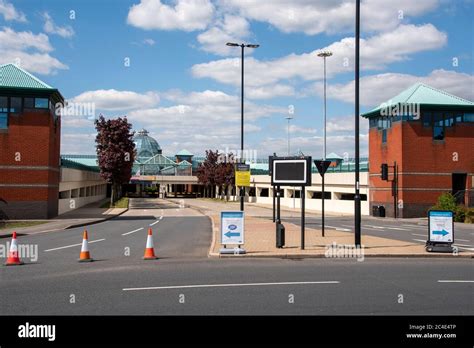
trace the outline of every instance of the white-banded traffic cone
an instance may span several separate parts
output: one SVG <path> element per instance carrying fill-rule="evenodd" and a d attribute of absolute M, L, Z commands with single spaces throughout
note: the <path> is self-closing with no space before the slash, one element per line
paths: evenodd
<path fill-rule="evenodd" d="M 150 228 L 149 227 L 148 232 L 146 246 L 144 255 L 143 259 L 146 260 L 152 260 L 157 259 L 154 252 L 154 246 L 153 242 L 152 229 Z"/>
<path fill-rule="evenodd" d="M 80 255 L 79 262 L 91 262 L 94 260 L 90 257 L 90 253 L 88 247 L 88 235 L 87 230 L 84 230 L 83 236 L 83 240 Z"/>
<path fill-rule="evenodd" d="M 17 235 L 14 231 L 12 235 L 12 239 L 11 243 L 7 260 L 5 264 L 6 266 L 23 265 L 24 263 L 20 260 L 18 250 L 17 239 Z"/>

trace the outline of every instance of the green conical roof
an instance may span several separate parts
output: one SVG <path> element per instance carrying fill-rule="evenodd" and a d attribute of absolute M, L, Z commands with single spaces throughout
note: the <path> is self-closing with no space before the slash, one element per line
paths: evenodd
<path fill-rule="evenodd" d="M 51 86 L 40 80 L 26 71 L 14 64 L 10 63 L 8 64 L 0 65 L 0 87 L 21 88 L 45 89 L 49 89 L 54 90 Z"/>
<path fill-rule="evenodd" d="M 474 102 L 469 101 L 432 87 L 422 83 L 418 83 L 401 92 L 401 93 L 385 102 L 376 108 L 362 115 L 364 117 L 369 117 L 379 115 L 381 110 L 385 107 L 390 106 L 394 106 L 398 104 L 418 104 L 421 106 L 441 106 L 464 107 L 474 107 Z"/>

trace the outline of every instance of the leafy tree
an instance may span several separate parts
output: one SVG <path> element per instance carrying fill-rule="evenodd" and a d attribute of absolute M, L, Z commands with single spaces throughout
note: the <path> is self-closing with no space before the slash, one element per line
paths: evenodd
<path fill-rule="evenodd" d="M 235 175 L 234 162 L 226 160 L 218 163 L 216 170 L 216 182 L 220 189 L 224 191 L 226 196 L 226 200 L 228 200 L 228 188 L 233 186 L 235 183 Z M 230 155 L 231 159 L 234 156 Z"/>
<path fill-rule="evenodd" d="M 216 184 L 217 186 L 216 175 L 216 171 L 217 169 L 219 156 L 218 151 L 206 150 L 206 157 L 204 161 L 199 164 L 196 175 L 198 179 L 198 182 L 204 185 L 206 189 L 206 196 L 210 194 L 213 195 Z"/>
<path fill-rule="evenodd" d="M 100 176 L 112 185 L 111 198 L 111 206 L 121 195 L 121 185 L 129 182 L 132 172 L 132 168 L 135 157 L 135 145 L 133 141 L 134 132 L 131 131 L 132 126 L 124 116 L 124 118 L 110 119 L 106 120 L 101 114 L 95 122 L 95 126 L 97 131 L 96 142 L 96 150 L 98 157 L 98 162 L 100 170 Z"/>

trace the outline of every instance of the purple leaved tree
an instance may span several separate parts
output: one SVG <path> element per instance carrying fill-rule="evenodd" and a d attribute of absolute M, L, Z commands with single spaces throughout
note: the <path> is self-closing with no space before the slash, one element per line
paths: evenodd
<path fill-rule="evenodd" d="M 97 131 L 96 142 L 96 148 L 101 177 L 111 184 L 111 207 L 115 201 L 121 197 L 121 185 L 129 182 L 135 157 L 135 145 L 133 141 L 134 132 L 131 131 L 132 125 L 128 122 L 127 118 L 106 119 L 101 114 L 95 122 L 95 126 Z"/>

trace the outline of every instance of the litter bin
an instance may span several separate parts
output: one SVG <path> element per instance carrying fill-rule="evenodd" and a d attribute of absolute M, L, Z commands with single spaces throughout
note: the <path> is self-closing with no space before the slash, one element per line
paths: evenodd
<path fill-rule="evenodd" d="M 381 217 L 385 217 L 386 215 L 385 207 L 383 206 L 379 206 L 379 215 L 377 216 Z"/>
<path fill-rule="evenodd" d="M 379 206 L 375 205 L 373 205 L 372 208 L 372 216 L 376 217 L 380 216 L 379 213 Z"/>
<path fill-rule="evenodd" d="M 279 223 L 277 223 L 276 238 L 276 247 L 279 248 L 283 248 L 283 247 L 285 244 L 285 228 L 283 224 Z"/>

